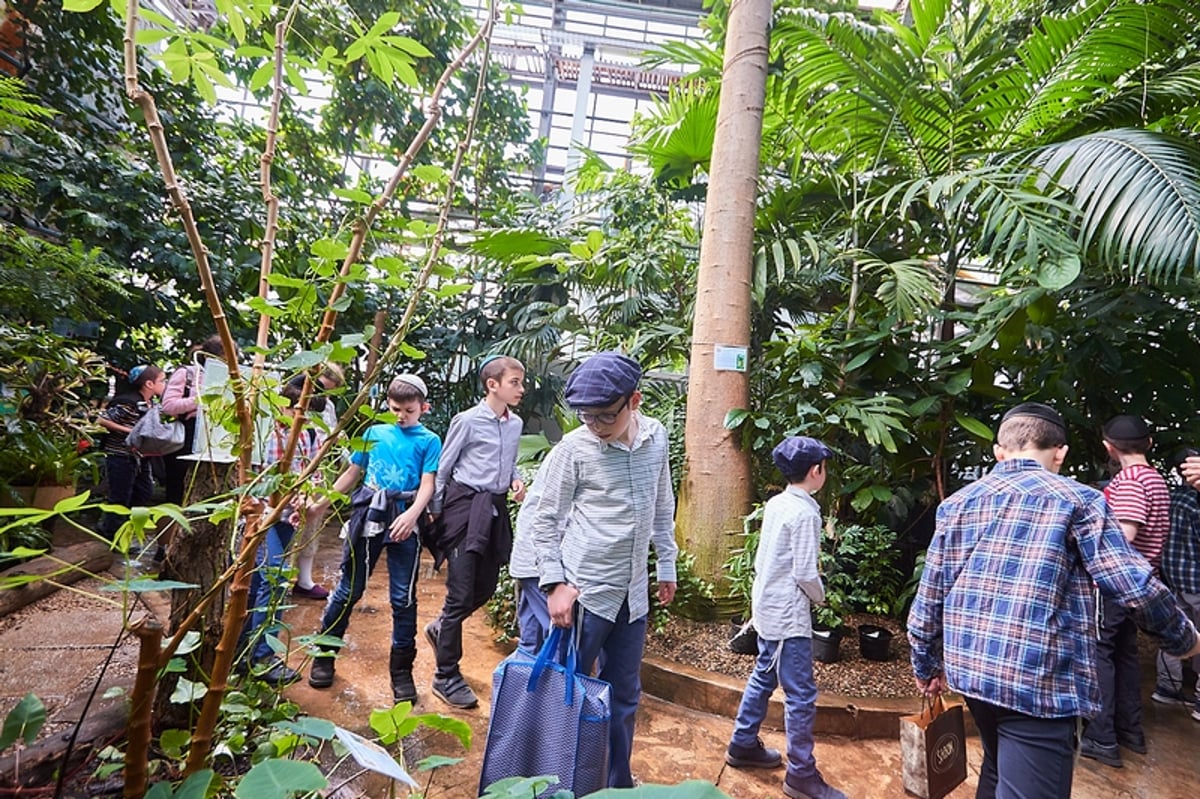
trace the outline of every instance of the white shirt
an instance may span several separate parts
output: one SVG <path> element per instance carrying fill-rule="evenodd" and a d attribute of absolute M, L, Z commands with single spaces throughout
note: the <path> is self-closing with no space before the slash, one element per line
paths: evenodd
<path fill-rule="evenodd" d="M 752 589 L 752 613 L 755 629 L 762 638 L 773 641 L 812 636 L 811 605 L 824 601 L 824 588 L 818 570 L 819 549 L 822 530 L 822 519 L 819 505 L 805 490 L 790 485 L 785 491 L 769 500 L 765 507 L 759 545 L 755 560 L 755 577 Z"/>

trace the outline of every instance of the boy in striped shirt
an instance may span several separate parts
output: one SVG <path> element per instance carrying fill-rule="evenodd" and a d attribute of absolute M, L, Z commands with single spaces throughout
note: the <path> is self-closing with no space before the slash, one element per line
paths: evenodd
<path fill-rule="evenodd" d="M 546 595 L 551 625 L 572 629 L 579 646 L 579 671 L 587 674 L 599 659 L 599 677 L 612 686 L 612 714 L 609 745 L 609 786 L 619 788 L 634 787 L 630 761 L 636 714 L 641 692 L 640 671 L 649 610 L 648 559 L 651 544 L 657 556 L 657 599 L 666 606 L 675 596 L 677 547 L 674 538 L 674 500 L 668 456 L 668 434 L 661 423 L 639 412 L 643 394 L 637 390 L 642 371 L 637 362 L 618 352 L 602 352 L 591 357 L 576 369 L 567 381 L 563 397 L 584 424 L 568 433 L 547 456 L 536 478 L 540 494 L 528 524 L 538 571 L 538 586 Z"/>
<path fill-rule="evenodd" d="M 1140 670 L 1137 647 L 1137 627 L 1130 610 L 1107 596 L 1100 599 L 1100 631 L 1097 649 L 1097 675 L 1101 693 L 1102 707 L 1100 713 L 1090 721 L 1081 741 L 1081 755 L 1115 767 L 1121 767 L 1120 746 L 1141 754 L 1148 752 L 1143 731 L 1140 689 Z M 1120 470 L 1104 489 L 1105 499 L 1128 541 L 1147 560 L 1157 576 L 1163 546 L 1170 528 L 1170 495 L 1165 480 L 1146 460 L 1152 443 L 1149 426 L 1135 415 L 1117 415 L 1103 426 L 1103 444 L 1110 458 L 1120 464 Z"/>

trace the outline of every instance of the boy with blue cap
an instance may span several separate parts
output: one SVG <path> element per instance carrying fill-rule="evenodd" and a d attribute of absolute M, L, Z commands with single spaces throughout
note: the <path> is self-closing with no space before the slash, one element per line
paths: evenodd
<path fill-rule="evenodd" d="M 584 424 L 568 433 L 548 454 L 535 480 L 539 494 L 527 517 L 527 531 L 533 546 L 540 590 L 546 594 L 551 625 L 573 629 L 579 648 L 579 670 L 588 673 L 599 658 L 602 665 L 598 676 L 612 686 L 612 714 L 609 745 L 609 786 L 623 788 L 634 786 L 630 763 L 636 713 L 641 694 L 640 671 L 649 610 L 648 579 L 649 547 L 653 544 L 657 558 L 657 599 L 665 606 L 675 597 L 677 548 L 674 537 L 674 502 L 668 456 L 668 434 L 661 423 L 639 413 L 641 368 L 636 361 L 615 351 L 594 354 L 571 374 L 565 388 L 565 400 Z"/>
<path fill-rule="evenodd" d="M 775 687 L 783 685 L 788 765 L 782 791 L 793 799 L 845 799 L 845 794 L 825 783 L 813 756 L 813 728 L 817 690 L 813 675 L 811 606 L 824 602 L 825 594 L 818 568 L 822 522 L 821 508 L 812 496 L 826 483 L 826 461 L 834 453 L 820 440 L 804 436 L 791 436 L 775 447 L 772 454 L 775 464 L 788 481 L 787 489 L 766 502 L 755 566 L 752 599 L 753 624 L 758 633 L 758 658 L 747 682 L 725 761 L 736 768 L 775 768 L 782 764 L 780 752 L 765 747 L 758 734 Z"/>

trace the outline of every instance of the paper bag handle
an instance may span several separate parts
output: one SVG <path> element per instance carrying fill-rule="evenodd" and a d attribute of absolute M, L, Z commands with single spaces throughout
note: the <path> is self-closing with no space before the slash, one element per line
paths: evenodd
<path fill-rule="evenodd" d="M 922 697 L 921 719 L 928 718 L 930 722 L 935 719 L 940 715 L 945 712 L 945 708 L 941 694 L 936 695 L 931 701 L 928 696 L 923 694 Z"/>

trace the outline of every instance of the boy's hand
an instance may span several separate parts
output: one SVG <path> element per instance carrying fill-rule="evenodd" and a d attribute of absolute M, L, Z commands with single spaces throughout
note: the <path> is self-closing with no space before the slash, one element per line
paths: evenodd
<path fill-rule="evenodd" d="M 916 685 L 919 691 L 925 696 L 931 699 L 942 694 L 946 691 L 946 686 L 944 676 L 940 674 L 928 680 L 923 680 L 919 678 L 915 678 Z"/>
<path fill-rule="evenodd" d="M 552 625 L 556 627 L 569 628 L 573 625 L 574 607 L 575 603 L 580 593 L 578 589 L 568 583 L 559 583 L 547 597 L 548 608 Z"/>
<path fill-rule="evenodd" d="M 657 585 L 657 596 L 658 600 L 661 605 L 668 605 L 672 602 L 676 592 L 677 586 L 677 582 L 659 582 Z"/>
<path fill-rule="evenodd" d="M 1179 468 L 1181 473 L 1185 480 L 1195 488 L 1200 489 L 1200 457 L 1192 456 L 1185 459 Z"/>
<path fill-rule="evenodd" d="M 524 482 L 519 478 L 513 480 L 511 487 L 513 498 L 516 502 L 523 502 L 526 495 L 526 487 Z"/>
<path fill-rule="evenodd" d="M 389 539 L 394 542 L 404 541 L 415 532 L 419 515 L 410 509 L 395 518 L 390 526 Z"/>

